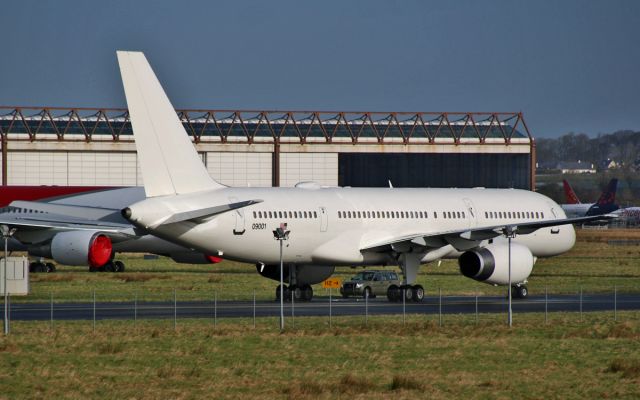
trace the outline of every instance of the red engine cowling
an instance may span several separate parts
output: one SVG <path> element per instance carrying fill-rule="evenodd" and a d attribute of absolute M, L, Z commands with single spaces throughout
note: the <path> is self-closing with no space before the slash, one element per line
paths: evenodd
<path fill-rule="evenodd" d="M 174 261 L 178 263 L 193 264 L 215 264 L 221 262 L 222 258 L 201 253 L 193 251 L 188 252 L 171 253 L 170 256 Z"/>
<path fill-rule="evenodd" d="M 86 231 L 70 231 L 56 234 L 51 241 L 51 257 L 59 264 L 98 267 L 102 267 L 111 259 L 113 250 L 112 243 L 109 237 L 98 232 Z"/>

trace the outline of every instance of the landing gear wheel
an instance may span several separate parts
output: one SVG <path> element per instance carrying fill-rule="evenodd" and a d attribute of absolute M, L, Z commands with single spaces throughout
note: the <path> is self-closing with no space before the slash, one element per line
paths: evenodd
<path fill-rule="evenodd" d="M 45 264 L 46 268 L 46 272 L 51 273 L 52 273 L 56 272 L 56 268 L 55 264 L 51 263 L 47 263 Z"/>
<path fill-rule="evenodd" d="M 99 272 L 100 270 L 101 269 L 91 266 L 89 266 L 89 272 L 92 273 Z"/>
<path fill-rule="evenodd" d="M 311 301 L 313 297 L 313 290 L 311 286 L 307 284 L 302 286 L 303 300 L 306 301 Z"/>
<path fill-rule="evenodd" d="M 372 288 L 366 287 L 365 288 L 363 292 L 363 298 L 367 299 L 371 299 L 372 298 L 371 289 Z"/>
<path fill-rule="evenodd" d="M 400 300 L 402 300 L 402 296 L 404 296 L 404 300 L 407 302 L 413 301 L 413 291 L 412 286 L 408 285 L 403 285 L 401 288 L 400 296 Z"/>
<path fill-rule="evenodd" d="M 109 262 L 103 266 L 102 270 L 106 272 L 115 272 L 115 267 L 113 263 L 113 262 L 109 261 L 111 262 Z"/>
<path fill-rule="evenodd" d="M 116 261 L 113 263 L 114 265 L 115 272 L 124 272 L 125 270 L 125 264 L 121 261 Z"/>
<path fill-rule="evenodd" d="M 296 286 L 292 286 L 294 287 L 290 287 L 290 293 L 288 297 L 290 301 L 292 299 L 296 302 L 303 300 L 303 291 L 300 287 Z"/>
<path fill-rule="evenodd" d="M 397 302 L 401 297 L 400 293 L 400 289 L 397 285 L 393 284 L 388 287 L 387 292 L 387 297 L 390 302 Z"/>
<path fill-rule="evenodd" d="M 523 299 L 527 298 L 528 294 L 528 288 L 524 285 L 520 285 L 522 286 L 513 286 L 512 289 L 512 297 L 514 298 Z"/>
<path fill-rule="evenodd" d="M 425 295 L 424 288 L 420 285 L 414 285 L 412 288 L 413 301 L 416 302 L 421 302 L 424 298 L 424 293 Z"/>
<path fill-rule="evenodd" d="M 47 268 L 45 264 L 41 262 L 34 262 L 32 263 L 31 263 L 29 268 L 31 273 L 42 273 L 47 272 Z"/>

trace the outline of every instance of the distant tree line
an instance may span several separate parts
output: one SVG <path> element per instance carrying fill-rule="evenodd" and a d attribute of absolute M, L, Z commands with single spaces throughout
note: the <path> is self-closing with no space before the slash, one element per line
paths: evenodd
<path fill-rule="evenodd" d="M 540 138 L 536 140 L 537 158 L 538 163 L 542 165 L 553 165 L 563 161 L 579 161 L 593 163 L 599 170 L 602 166 L 604 160 L 610 159 L 621 165 L 623 169 L 635 169 L 635 165 L 640 159 L 640 131 L 623 130 L 608 134 L 599 134 L 596 138 L 591 138 L 583 133 L 569 133 L 557 138 Z"/>
<path fill-rule="evenodd" d="M 594 176 L 590 174 L 571 174 L 559 177 L 559 171 L 538 169 L 538 173 L 551 173 L 547 183 L 553 183 L 537 188 L 542 192 L 559 201 L 564 202 L 564 194 L 560 183 L 563 177 L 569 180 L 583 201 L 595 201 L 610 179 L 615 177 L 619 179 L 618 192 L 618 200 L 620 204 L 633 204 L 640 205 L 640 131 L 623 130 L 608 134 L 599 134 L 596 138 L 591 138 L 585 134 L 568 133 L 558 138 L 541 138 L 536 140 L 536 156 L 539 166 L 546 166 L 551 169 L 560 162 L 567 161 L 580 161 L 594 164 L 599 173 Z M 613 169 L 607 169 L 604 165 L 607 159 L 615 161 L 618 166 Z"/>

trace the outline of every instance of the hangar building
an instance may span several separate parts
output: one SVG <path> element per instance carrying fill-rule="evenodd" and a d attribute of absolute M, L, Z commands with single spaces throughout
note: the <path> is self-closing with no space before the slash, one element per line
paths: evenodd
<path fill-rule="evenodd" d="M 396 187 L 509 187 L 531 189 L 535 187 L 535 144 L 521 113 L 343 112 L 288 111 L 180 110 L 178 114 L 212 177 L 224 184 L 235 186 L 292 186 L 301 181 L 315 181 L 323 185 L 364 187 L 387 186 L 390 182 Z M 0 133 L 2 141 L 2 185 L 123 186 L 142 185 L 127 109 L 102 109 L 35 107 L 0 107 Z"/>

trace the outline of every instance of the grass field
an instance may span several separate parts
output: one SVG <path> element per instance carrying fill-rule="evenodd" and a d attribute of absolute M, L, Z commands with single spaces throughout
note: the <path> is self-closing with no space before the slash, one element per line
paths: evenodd
<path fill-rule="evenodd" d="M 505 327 L 503 316 L 483 315 L 479 325 L 464 316 L 447 316 L 443 326 L 428 318 L 411 320 L 404 326 L 395 317 L 374 317 L 366 328 L 360 319 L 336 319 L 332 329 L 323 318 L 304 318 L 296 320 L 296 327 L 279 334 L 274 319 L 263 319 L 254 330 L 250 321 L 236 319 L 213 326 L 202 320 L 181 320 L 176 331 L 165 321 L 146 321 L 134 327 L 130 322 L 101 321 L 95 334 L 86 323 L 74 322 L 57 323 L 51 331 L 45 323 L 15 322 L 11 337 L 0 337 L 0 399 L 36 398 L 193 399 L 201 398 L 326 399 L 505 398 L 554 398 L 571 399 L 594 398 L 636 399 L 640 397 L 640 313 L 621 313 L 617 324 L 609 313 L 587 315 L 581 323 L 574 314 L 554 314 L 547 325 L 539 314 L 520 315 L 513 329 Z"/>
<path fill-rule="evenodd" d="M 305 317 L 287 321 L 286 333 L 279 333 L 277 319 L 261 318 L 254 329 L 252 320 L 222 318 L 215 327 L 211 320 L 178 320 L 177 330 L 169 320 L 98 321 L 94 333 L 91 321 L 65 322 L 13 322 L 10 337 L 0 337 L 0 399 L 40 398 L 195 399 L 203 398 L 258 399 L 357 399 L 476 398 L 480 399 L 541 398 L 601 398 L 640 399 L 640 312 L 619 312 L 617 323 L 610 313 L 550 314 L 547 323 L 541 314 L 515 314 L 513 328 L 507 328 L 503 314 L 481 314 L 477 324 L 474 315 L 445 315 L 442 327 L 436 315 L 410 315 L 404 325 L 400 316 L 374 316 L 365 327 L 363 317 L 338 317 L 330 327 L 327 318 Z M 182 266 L 166 260 L 143 260 L 141 256 L 127 258 L 128 270 L 123 274 L 89 273 L 79 268 L 62 267 L 58 273 L 33 275 L 31 296 L 13 301 L 44 301 L 53 292 L 57 300 L 87 301 L 95 288 L 99 301 L 130 299 L 134 291 L 140 300 L 170 299 L 175 287 L 181 300 L 211 297 L 217 291 L 219 299 L 247 299 L 254 288 L 259 299 L 272 299 L 275 282 L 260 277 L 253 266 L 229 262 L 211 266 Z M 529 285 L 532 294 L 548 288 L 552 292 L 609 291 L 617 284 L 619 290 L 640 291 L 640 247 L 619 245 L 640 238 L 640 231 L 580 231 L 580 239 L 574 250 L 562 256 L 538 261 Z M 461 277 L 454 261 L 422 268 L 418 279 L 432 294 L 440 287 L 446 295 L 464 293 L 497 294 L 505 291 Z M 347 279 L 354 270 L 340 269 L 337 276 Z"/>
<path fill-rule="evenodd" d="M 61 266 L 56 274 L 32 274 L 32 295 L 25 298 L 16 298 L 13 302 L 27 302 L 48 301 L 52 293 L 56 301 L 89 301 L 94 289 L 99 301 L 131 300 L 135 293 L 140 301 L 171 300 L 175 288 L 181 300 L 212 299 L 215 291 L 220 300 L 247 300 L 252 298 L 254 289 L 258 300 L 273 299 L 277 282 L 260 277 L 254 266 L 227 261 L 216 265 L 182 265 L 165 258 L 154 260 L 144 260 L 142 256 L 130 255 L 122 259 L 127 263 L 127 272 L 121 274 L 105 273 L 87 273 L 86 268 Z M 529 282 L 530 294 L 543 293 L 546 287 L 550 293 L 577 293 L 581 287 L 586 292 L 612 292 L 615 285 L 621 291 L 640 291 L 640 245 L 619 245 L 629 241 L 640 240 L 640 230 L 610 230 L 600 231 L 578 230 L 579 239 L 574 249 L 562 256 L 538 260 Z M 504 288 L 494 287 L 465 278 L 460 274 L 455 260 L 446 260 L 439 266 L 434 263 L 421 268 L 417 281 L 425 287 L 428 295 L 433 295 L 441 288 L 443 295 L 462 294 L 496 295 L 504 293 Z M 344 280 L 354 274 L 355 270 L 348 268 L 338 268 L 336 276 Z M 317 294 L 325 294 L 324 289 L 317 285 L 313 288 Z"/>

